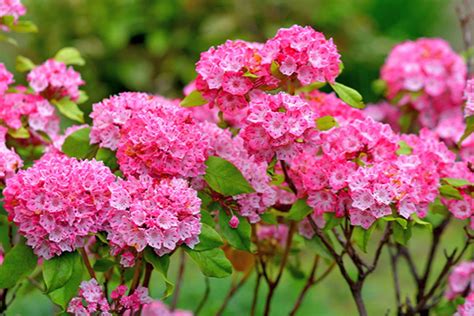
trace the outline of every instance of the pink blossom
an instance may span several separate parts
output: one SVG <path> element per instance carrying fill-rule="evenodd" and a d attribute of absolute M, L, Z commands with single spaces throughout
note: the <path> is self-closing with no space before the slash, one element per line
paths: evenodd
<path fill-rule="evenodd" d="M 467 290 L 474 293 L 474 262 L 462 262 L 454 268 L 449 276 L 448 281 L 448 288 L 445 295 L 450 300 L 452 300 L 459 296 L 464 294 Z"/>
<path fill-rule="evenodd" d="M 276 225 L 257 225 L 257 236 L 260 243 L 271 244 L 271 245 L 275 244 L 282 248 L 284 248 L 286 244 L 287 240 L 288 232 L 288 226 L 281 224 Z"/>
<path fill-rule="evenodd" d="M 183 243 L 192 248 L 197 242 L 201 227 L 200 220 L 200 201 L 195 190 L 191 189 L 186 181 L 182 179 L 169 179 L 155 180 L 145 174 L 138 178 L 129 177 L 126 181 L 120 179 L 108 186 L 111 193 L 110 205 L 115 208 L 110 214 L 108 220 L 108 238 L 119 250 L 129 247 L 141 251 L 147 246 L 151 246 L 160 256 L 170 252 Z M 128 262 L 131 258 L 122 259 Z M 128 202 L 118 202 L 126 199 Z M 128 257 L 132 254 L 125 253 Z"/>
<path fill-rule="evenodd" d="M 466 86 L 464 92 L 464 96 L 466 101 L 465 112 L 465 117 L 474 115 L 474 79 L 469 79 L 471 80 L 467 80 Z"/>
<path fill-rule="evenodd" d="M 229 226 L 234 229 L 238 228 L 239 222 L 239 220 L 237 216 L 233 215 L 230 220 L 229 222 Z"/>
<path fill-rule="evenodd" d="M 473 292 L 467 297 L 463 305 L 459 306 L 456 313 L 452 316 L 470 316 L 474 315 L 474 292 Z"/>
<path fill-rule="evenodd" d="M 79 97 L 79 87 L 85 83 L 81 78 L 80 74 L 71 67 L 67 67 L 63 62 L 59 62 L 53 59 L 50 59 L 41 65 L 36 67 L 28 74 L 27 79 L 34 91 L 42 94 L 47 99 L 60 99 L 64 97 L 68 97 L 72 100 L 77 100 Z"/>
<path fill-rule="evenodd" d="M 0 63 L 0 95 L 4 94 L 5 92 L 8 88 L 8 86 L 14 82 L 13 77 L 13 75 L 8 71 L 3 63 Z M 1 7 L 1 3 L 0 5 Z M 1 8 L 0 10 L 1 12 Z M 0 15 L 1 17 L 1 13 Z"/>
<path fill-rule="evenodd" d="M 8 178 L 14 175 L 17 170 L 23 166 L 23 161 L 13 149 L 9 149 L 6 145 L 6 139 L 7 129 L 1 126 L 0 127 L 0 178 L 3 182 L 7 178 Z"/>
<path fill-rule="evenodd" d="M 14 176 L 8 179 L 4 190 L 5 202 L 5 209 L 9 214 L 9 218 L 18 226 L 20 234 L 26 237 L 28 245 L 32 247 L 37 255 L 47 259 L 67 251 L 73 251 L 78 247 L 83 247 L 86 239 L 89 235 L 101 230 L 107 214 L 111 209 L 108 202 L 110 195 L 107 187 L 115 178 L 109 169 L 101 162 L 84 160 L 80 161 L 55 153 L 51 153 L 44 156 L 28 169 L 20 171 Z"/>
<path fill-rule="evenodd" d="M 434 127 L 437 123 L 439 113 L 449 109 L 460 108 L 461 106 L 466 77 L 466 66 L 462 58 L 452 50 L 448 43 L 441 39 L 422 38 L 415 41 L 404 42 L 394 47 L 381 70 L 381 78 L 387 83 L 387 98 L 401 106 L 409 106 L 419 113 L 418 121 L 422 127 Z"/>
<path fill-rule="evenodd" d="M 194 314 L 191 312 L 177 309 L 172 311 L 172 310 L 162 302 L 157 300 L 153 300 L 151 303 L 147 304 L 144 305 L 142 309 L 142 315 L 145 316 L 191 316 Z"/>
<path fill-rule="evenodd" d="M 13 17 L 15 22 L 17 21 L 19 17 L 24 15 L 26 13 L 26 9 L 24 5 L 22 4 L 20 0 L 0 0 L 0 18 L 7 16 L 11 16 Z M 0 24 L 0 29 L 4 30 L 6 29 L 2 27 L 1 22 Z"/>

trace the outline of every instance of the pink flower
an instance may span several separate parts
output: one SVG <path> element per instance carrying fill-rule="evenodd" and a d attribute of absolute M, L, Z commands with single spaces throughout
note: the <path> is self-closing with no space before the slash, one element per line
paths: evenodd
<path fill-rule="evenodd" d="M 474 115 L 474 79 L 469 79 L 471 80 L 467 80 L 466 86 L 464 92 L 464 96 L 466 100 L 465 113 L 465 117 Z"/>
<path fill-rule="evenodd" d="M 0 0 L 0 18 L 7 16 L 12 16 L 16 22 L 20 16 L 22 16 L 26 13 L 26 9 L 19 0 Z M 0 22 L 0 29 L 5 30 L 5 28 L 3 28 Z"/>
<path fill-rule="evenodd" d="M 452 50 L 448 43 L 441 39 L 422 38 L 415 41 L 404 42 L 394 47 L 381 70 L 381 78 L 387 83 L 387 99 L 396 101 L 398 106 L 409 106 L 420 113 L 418 120 L 422 127 L 433 127 L 437 124 L 439 113 L 456 108 L 461 108 L 462 100 L 466 77 L 466 66 L 462 58 Z"/>
<path fill-rule="evenodd" d="M 448 288 L 445 295 L 446 295 L 447 299 L 452 300 L 461 295 L 467 290 L 473 293 L 474 289 L 474 262 L 462 262 L 454 268 L 449 276 L 448 281 Z"/>
<path fill-rule="evenodd" d="M 157 300 L 153 300 L 151 303 L 147 304 L 144 305 L 142 309 L 142 315 L 145 316 L 191 316 L 194 314 L 191 312 L 177 309 L 172 311 L 162 302 Z"/>
<path fill-rule="evenodd" d="M 106 219 L 106 215 L 111 209 L 107 202 L 110 196 L 107 186 L 113 182 L 115 178 L 109 169 L 101 162 L 84 160 L 80 161 L 55 153 L 51 153 L 44 156 L 28 169 L 20 171 L 14 176 L 8 179 L 4 190 L 5 202 L 5 208 L 9 214 L 9 218 L 18 226 L 20 234 L 26 237 L 28 245 L 32 247 L 37 255 L 47 259 L 67 251 L 73 251 L 78 247 L 84 246 L 85 241 L 88 236 L 102 229 Z"/>
<path fill-rule="evenodd" d="M 186 180 L 176 178 L 172 179 L 165 178 L 159 181 L 144 175 L 139 178 L 130 177 L 126 180 L 120 180 L 108 186 L 111 193 L 110 203 L 112 207 L 117 206 L 116 199 L 122 200 L 122 196 L 126 195 L 128 202 L 110 212 L 108 220 L 108 239 L 119 249 L 133 248 L 141 252 L 146 246 L 150 246 L 160 255 L 167 254 L 183 243 L 192 248 L 197 242 L 201 228 L 200 219 L 200 206 L 201 202 L 196 191 L 190 188 Z M 122 257 L 124 263 L 132 261 L 132 253 L 126 252 Z"/>
<path fill-rule="evenodd" d="M 84 83 L 79 73 L 75 71 L 72 67 L 68 67 L 63 63 L 52 59 L 50 59 L 41 65 L 36 67 L 28 74 L 27 79 L 34 91 L 42 94 L 47 99 L 60 99 L 64 97 L 68 97 L 72 100 L 77 100 L 79 97 L 79 86 L 83 85 Z"/>
<path fill-rule="evenodd" d="M 3 63 L 0 63 L 0 95 L 4 94 L 5 92 L 8 88 L 8 86 L 14 82 L 13 77 L 13 75 L 8 71 Z M 0 17 L 1 15 L 1 3 L 0 5 Z"/>
<path fill-rule="evenodd" d="M 237 216 L 233 215 L 230 220 L 229 222 L 229 226 L 234 229 L 238 228 L 239 222 L 239 220 Z"/>
<path fill-rule="evenodd" d="M 474 292 L 467 296 L 464 304 L 458 307 L 457 312 L 452 316 L 470 316 L 474 315 Z"/>

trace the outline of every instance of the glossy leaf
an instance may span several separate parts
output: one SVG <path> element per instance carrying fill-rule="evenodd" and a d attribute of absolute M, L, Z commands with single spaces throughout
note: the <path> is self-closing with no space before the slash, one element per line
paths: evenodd
<path fill-rule="evenodd" d="M 216 156 L 212 156 L 207 159 L 206 164 L 207 168 L 204 178 L 211 188 L 218 193 L 228 196 L 232 196 L 245 193 L 252 193 L 254 190 L 238 169 L 233 164 L 226 160 Z"/>

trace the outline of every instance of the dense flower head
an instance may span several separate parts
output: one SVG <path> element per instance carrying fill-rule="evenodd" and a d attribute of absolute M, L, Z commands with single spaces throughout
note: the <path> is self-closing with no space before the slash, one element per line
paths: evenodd
<path fill-rule="evenodd" d="M 25 89 L 21 87 L 17 87 L 17 92 L 0 95 L 0 120 L 6 124 L 10 129 L 17 129 L 21 128 L 25 119 L 28 124 L 30 131 L 36 132 L 41 131 L 53 138 L 59 133 L 59 117 L 56 115 L 54 107 L 45 99 L 39 95 L 27 93 Z"/>
<path fill-rule="evenodd" d="M 300 197 L 308 196 L 307 203 L 313 208 L 316 217 L 328 212 L 334 212 L 337 217 L 349 215 L 352 224 L 368 228 L 378 218 L 392 214 L 392 207 L 402 216 L 407 218 L 414 213 L 421 217 L 425 216 L 429 205 L 437 196 L 442 169 L 454 161 L 454 157 L 444 145 L 423 131 L 421 136 L 412 136 L 402 137 L 413 149 L 411 154 L 397 155 L 400 137 L 391 130 L 389 126 L 373 121 L 370 117 L 320 133 L 320 147 L 297 155 L 290 164 L 290 175 L 298 190 Z M 307 227 L 307 223 L 303 223 L 303 227 Z"/>
<path fill-rule="evenodd" d="M 53 59 L 49 59 L 41 65 L 36 67 L 28 74 L 27 79 L 31 87 L 35 92 L 40 93 L 47 99 L 60 99 L 64 97 L 68 97 L 72 100 L 77 100 L 79 97 L 79 86 L 83 85 L 84 81 L 81 79 L 81 75 L 71 67 L 67 67 L 63 62 L 60 62 Z"/>
<path fill-rule="evenodd" d="M 366 108 L 363 111 L 365 115 L 370 117 L 379 122 L 389 124 L 394 131 L 399 132 L 400 130 L 400 119 L 401 113 L 399 108 L 385 101 L 381 101 L 383 102 L 372 104 L 367 104 Z"/>
<path fill-rule="evenodd" d="M 15 19 L 15 21 L 21 16 L 22 16 L 26 13 L 26 9 L 20 0 L 0 0 L 0 17 L 11 16 Z"/>
<path fill-rule="evenodd" d="M 90 279 L 92 280 L 82 282 L 79 288 L 78 296 L 73 298 L 69 303 L 67 310 L 67 312 L 77 316 L 88 315 L 94 315 L 98 314 L 104 316 L 109 316 L 117 314 L 124 315 L 130 315 L 131 313 L 139 311 L 146 304 L 150 304 L 154 301 L 148 296 L 148 289 L 140 286 L 135 289 L 132 294 L 126 295 L 128 288 L 124 285 L 120 285 L 111 292 L 111 302 L 108 301 L 106 295 L 96 280 L 97 279 Z"/>
<path fill-rule="evenodd" d="M 200 219 L 200 201 L 195 190 L 191 188 L 186 180 L 176 178 L 157 180 L 143 174 L 140 178 L 130 177 L 126 180 L 119 180 L 109 185 L 109 189 L 111 193 L 110 204 L 114 209 L 109 216 L 108 238 L 119 250 L 129 247 L 134 248 L 140 252 L 148 245 L 161 255 L 171 252 L 182 243 L 192 247 L 199 241 L 198 237 L 201 228 Z"/>
<path fill-rule="evenodd" d="M 470 116 L 474 115 L 474 79 L 468 79 L 466 85 L 464 92 L 464 96 L 466 101 L 465 112 L 465 116 Z"/>
<path fill-rule="evenodd" d="M 275 225 L 257 225 L 257 237 L 260 244 L 269 245 L 275 247 L 279 247 L 284 248 L 286 244 L 289 230 L 287 225 L 281 224 Z"/>
<path fill-rule="evenodd" d="M 304 27 L 296 25 L 291 26 L 293 27 L 279 29 L 276 35 L 272 38 L 268 40 L 260 50 L 261 60 L 262 65 L 266 65 L 267 69 L 271 67 L 272 63 L 276 62 L 279 67 L 279 72 L 285 76 L 294 77 L 303 85 L 307 85 L 313 82 L 334 82 L 340 71 L 340 56 L 332 39 L 327 40 L 323 34 L 308 26 Z"/>
<path fill-rule="evenodd" d="M 447 299 L 452 300 L 459 296 L 461 296 L 467 292 L 465 291 L 474 292 L 474 262 L 463 262 L 454 267 L 454 268 L 449 276 L 448 281 L 448 286 L 447 290 L 445 294 Z"/>
<path fill-rule="evenodd" d="M 8 71 L 3 63 L 0 63 L 0 95 L 2 95 L 8 88 L 8 86 L 14 82 L 13 78 L 13 74 L 12 74 Z"/>
<path fill-rule="evenodd" d="M 240 215 L 247 217 L 252 222 L 256 222 L 260 219 L 260 215 L 270 206 L 274 204 L 277 200 L 277 193 L 274 187 L 270 185 L 271 179 L 267 172 L 268 165 L 266 162 L 257 160 L 255 156 L 249 155 L 245 147 L 244 141 L 240 136 L 232 137 L 230 131 L 221 129 L 214 125 L 208 123 L 203 125 L 206 133 L 210 136 L 212 147 L 211 153 L 229 161 L 235 165 L 255 190 L 253 193 L 242 194 L 232 197 L 238 202 L 239 206 Z"/>
<path fill-rule="evenodd" d="M 174 102 L 165 98 L 144 93 L 132 92 L 124 92 L 106 99 L 94 104 L 92 113 L 90 115 L 93 121 L 92 127 L 90 135 L 91 143 L 98 143 L 100 147 L 108 148 L 112 150 L 116 150 L 119 141 L 121 128 L 136 112 L 154 107 L 164 107 L 172 109 L 175 107 Z"/>
<path fill-rule="evenodd" d="M 6 178 L 13 176 L 17 169 L 21 168 L 23 165 L 21 158 L 17 155 L 13 149 L 10 149 L 5 145 L 7 129 L 1 126 L 0 127 L 0 179 L 4 180 Z"/>
<path fill-rule="evenodd" d="M 72 251 L 78 247 L 82 247 L 87 236 L 100 230 L 106 218 L 105 214 L 110 210 L 108 200 L 111 194 L 106 187 L 116 179 L 112 172 L 101 162 L 85 160 L 81 161 L 55 153 L 51 153 L 44 156 L 29 169 L 20 171 L 14 176 L 8 179 L 4 190 L 5 206 L 11 220 L 18 226 L 20 234 L 26 236 L 27 244 L 32 247 L 37 255 L 47 259 L 67 251 Z"/>
<path fill-rule="evenodd" d="M 387 96 L 389 100 L 400 99 L 396 101 L 398 105 L 409 105 L 419 112 L 419 121 L 422 126 L 432 127 L 436 122 L 439 113 L 449 109 L 461 107 L 466 75 L 466 66 L 462 58 L 452 50 L 448 43 L 441 39 L 422 38 L 415 41 L 406 41 L 394 47 L 381 70 L 381 77 L 387 84 Z"/>
<path fill-rule="evenodd" d="M 125 175 L 133 175 L 148 174 L 152 176 L 170 176 L 193 177 L 204 174 L 205 168 L 204 162 L 207 158 L 210 145 L 208 137 L 203 131 L 200 124 L 194 121 L 189 112 L 175 104 L 160 102 L 159 106 L 136 112 L 122 127 L 119 140 L 117 156 L 120 167 Z"/>
<path fill-rule="evenodd" d="M 153 300 L 153 302 L 144 305 L 142 309 L 142 315 L 145 316 L 193 316 L 193 313 L 189 311 L 181 310 L 178 309 L 172 310 L 166 305 L 161 301 L 155 300 Z"/>
<path fill-rule="evenodd" d="M 298 96 L 293 96 L 282 92 L 274 95 L 266 94 L 262 92 L 255 92 L 252 96 L 249 105 L 249 112 L 246 120 L 246 124 L 242 129 L 239 135 L 241 136 L 249 153 L 264 161 L 270 161 L 276 153 L 277 160 L 287 160 L 296 154 L 304 141 L 307 133 L 313 132 L 316 125 L 315 120 L 317 116 L 316 112 L 311 108 L 308 102 Z"/>
<path fill-rule="evenodd" d="M 339 125 L 344 125 L 358 119 L 363 120 L 367 116 L 361 111 L 350 106 L 345 103 L 340 99 L 333 93 L 325 93 L 318 90 L 314 90 L 308 93 L 304 93 L 301 95 L 304 99 L 308 101 L 312 109 L 317 113 L 319 117 L 330 116 L 334 117 Z"/>
<path fill-rule="evenodd" d="M 467 296 L 465 301 L 463 305 L 458 306 L 457 312 L 452 316 L 470 316 L 474 315 L 474 292 Z"/>

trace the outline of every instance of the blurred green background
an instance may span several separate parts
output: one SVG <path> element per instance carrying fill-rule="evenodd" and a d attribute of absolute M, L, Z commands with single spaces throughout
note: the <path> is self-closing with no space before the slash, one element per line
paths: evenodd
<path fill-rule="evenodd" d="M 195 77 L 194 64 L 199 58 L 199 53 L 228 39 L 242 39 L 250 41 L 262 41 L 274 35 L 277 29 L 295 24 L 310 25 L 334 39 L 340 50 L 346 68 L 339 81 L 358 89 L 368 102 L 376 100 L 371 88 L 371 82 L 378 77 L 379 69 L 391 48 L 398 42 L 419 37 L 442 37 L 449 41 L 458 51 L 461 47 L 461 37 L 454 9 L 457 1 L 447 0 L 257 0 L 22 0 L 28 9 L 27 17 L 39 26 L 39 34 L 16 36 L 20 46 L 16 47 L 0 42 L 0 60 L 13 70 L 16 55 L 21 54 L 39 63 L 64 46 L 76 46 L 87 60 L 87 66 L 78 68 L 87 83 L 85 89 L 90 96 L 89 105 L 109 95 L 128 90 L 153 92 L 170 97 L 180 97 L 182 88 Z M 298 315 L 356 315 L 347 285 L 341 282 L 336 272 L 310 292 Z M 389 276 L 388 255 L 384 253 L 380 268 L 369 280 L 364 292 L 370 315 L 384 315 L 394 302 L 392 282 Z M 47 298 L 36 290 L 15 302 L 8 315 L 50 315 L 54 312 Z M 286 274 L 274 300 L 273 315 L 287 315 L 304 282 Z M 194 309 L 202 295 L 204 280 L 193 265 L 188 266 L 179 307 Z M 213 315 L 220 304 L 229 286 L 230 280 L 212 280 L 210 302 L 200 315 Z M 248 284 L 235 297 L 225 315 L 246 315 L 251 303 L 252 287 Z M 445 244 L 451 248 L 460 242 L 461 226 L 454 226 Z M 411 246 L 422 255 L 426 252 L 427 234 L 422 233 Z M 161 281 L 157 278 L 152 290 L 154 297 L 160 297 Z M 403 273 L 402 284 L 409 283 Z M 173 264 L 171 274 L 177 269 Z M 388 315 L 394 315 L 393 309 Z"/>

